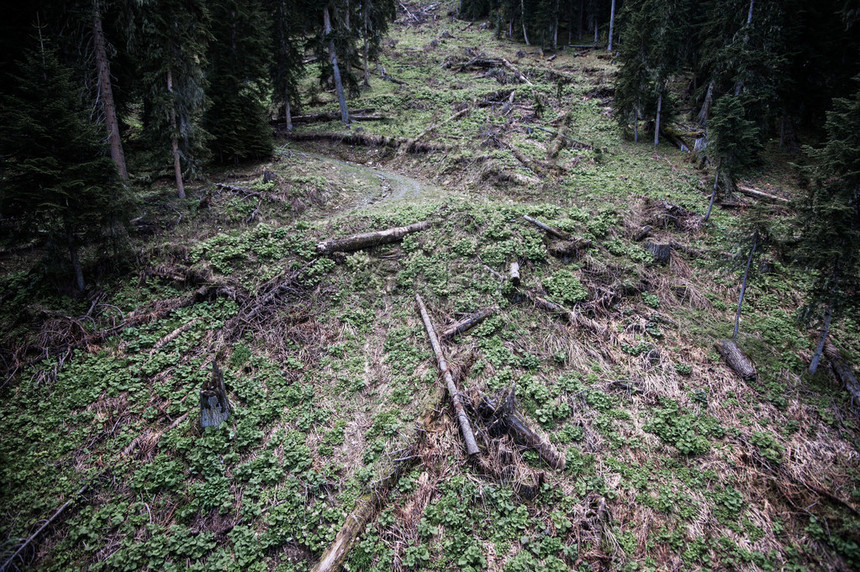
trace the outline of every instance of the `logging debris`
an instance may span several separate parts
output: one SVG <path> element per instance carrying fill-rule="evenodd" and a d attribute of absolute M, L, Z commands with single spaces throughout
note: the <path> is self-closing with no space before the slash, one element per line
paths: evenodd
<path fill-rule="evenodd" d="M 497 306 L 491 306 L 473 313 L 448 327 L 442 332 L 440 339 L 444 341 L 452 339 L 464 333 L 477 325 L 487 318 L 497 313 L 501 309 Z"/>
<path fill-rule="evenodd" d="M 406 235 L 424 230 L 430 227 L 432 223 L 428 221 L 423 221 L 406 226 L 392 228 L 379 231 L 358 234 L 338 239 L 331 239 L 323 241 L 317 244 L 317 252 L 321 255 L 331 254 L 335 252 L 349 252 L 361 250 L 375 246 L 397 242 L 403 239 Z"/>
<path fill-rule="evenodd" d="M 511 282 L 514 286 L 519 286 L 521 280 L 520 277 L 520 267 L 519 262 L 515 261 L 510 264 L 509 271 L 509 278 Z"/>
<path fill-rule="evenodd" d="M 734 341 L 727 339 L 716 342 L 715 346 L 717 350 L 726 361 L 730 368 L 745 381 L 754 381 L 757 376 L 756 369 L 752 361 L 745 355 Z"/>
<path fill-rule="evenodd" d="M 477 455 L 480 451 L 477 445 L 468 416 L 464 408 L 461 395 L 458 391 L 444 355 L 429 314 L 420 295 L 416 293 L 415 297 L 427 334 L 436 357 L 439 369 L 443 376 L 451 399 L 453 403 L 457 418 L 466 447 L 469 456 Z"/>
<path fill-rule="evenodd" d="M 771 194 L 745 185 L 738 185 L 734 188 L 740 193 L 749 197 L 768 202 L 787 205 L 791 203 L 790 199 Z"/>
<path fill-rule="evenodd" d="M 852 407 L 860 414 L 860 384 L 854 374 L 850 365 L 843 358 L 840 351 L 832 342 L 828 340 L 824 348 L 824 353 L 830 362 L 833 371 L 837 379 L 839 380 L 849 393 Z"/>
<path fill-rule="evenodd" d="M 200 395 L 200 407 L 201 415 L 200 422 L 201 428 L 212 427 L 217 427 L 229 418 L 231 409 L 223 379 L 223 374 L 218 367 L 216 361 L 212 361 L 212 377 L 204 383 Z"/>

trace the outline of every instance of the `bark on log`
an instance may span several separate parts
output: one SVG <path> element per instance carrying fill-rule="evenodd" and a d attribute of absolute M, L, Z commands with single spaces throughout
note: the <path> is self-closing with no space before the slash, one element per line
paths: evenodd
<path fill-rule="evenodd" d="M 651 253 L 654 259 L 654 263 L 664 265 L 670 261 L 671 257 L 672 248 L 671 244 L 664 244 L 648 241 L 644 243 L 645 249 L 650 253 Z"/>
<path fill-rule="evenodd" d="M 201 417 L 200 422 L 201 428 L 212 427 L 217 427 L 229 417 L 231 409 L 227 396 L 222 373 L 214 360 L 213 367 L 212 378 L 204 384 L 200 396 L 200 401 Z"/>
<path fill-rule="evenodd" d="M 450 326 L 443 331 L 441 337 L 442 341 L 450 340 L 474 327 L 487 318 L 497 313 L 501 309 L 497 306 L 492 306 L 478 311 L 472 314 Z"/>
<path fill-rule="evenodd" d="M 572 112 L 568 111 L 563 115 L 559 124 L 559 128 L 548 149 L 547 157 L 550 161 L 556 159 L 563 148 L 567 138 L 566 136 Z"/>
<path fill-rule="evenodd" d="M 525 76 L 524 74 L 506 59 L 502 58 L 502 61 L 505 67 L 507 68 L 515 74 L 521 82 L 525 83 L 528 85 L 533 85 Z"/>
<path fill-rule="evenodd" d="M 491 417 L 500 422 L 502 427 L 514 440 L 519 445 L 534 450 L 552 468 L 558 470 L 565 470 L 566 458 L 550 443 L 548 439 L 532 426 L 516 409 L 514 394 L 512 389 L 496 400 L 484 398 L 484 404 Z"/>
<path fill-rule="evenodd" d="M 522 218 L 548 233 L 560 239 L 565 240 L 570 240 L 571 236 L 567 233 L 545 224 L 525 214 Z"/>
<path fill-rule="evenodd" d="M 740 193 L 750 197 L 769 202 L 788 205 L 791 201 L 788 199 L 774 195 L 743 185 L 737 185 L 736 190 Z"/>
<path fill-rule="evenodd" d="M 370 519 L 374 511 L 373 496 L 369 493 L 362 496 L 357 500 L 354 508 L 347 518 L 343 526 L 336 536 L 334 541 L 328 548 L 319 562 L 312 568 L 312 572 L 330 572 L 336 570 L 340 570 L 350 549 Z"/>
<path fill-rule="evenodd" d="M 574 240 L 552 241 L 547 247 L 548 253 L 557 258 L 561 258 L 578 256 L 583 249 L 589 248 L 593 245 L 592 241 L 587 239 L 574 237 Z"/>
<path fill-rule="evenodd" d="M 401 241 L 406 235 L 427 229 L 432 225 L 428 220 L 402 227 L 397 227 L 375 232 L 358 234 L 339 239 L 332 239 L 320 242 L 317 246 L 317 251 L 321 256 L 335 252 L 349 252 L 361 250 L 374 246 Z"/>
<path fill-rule="evenodd" d="M 740 349 L 734 341 L 726 339 L 727 340 L 721 340 L 715 344 L 716 349 L 726 361 L 730 368 L 741 377 L 744 381 L 754 381 L 757 376 L 756 369 L 753 363 Z"/>
<path fill-rule="evenodd" d="M 449 395 L 452 399 L 462 434 L 465 442 L 468 455 L 473 456 L 480 452 L 474 437 L 468 417 L 463 406 L 461 397 L 455 385 L 454 380 L 444 356 L 432 322 L 421 297 L 416 292 L 416 301 L 419 307 L 420 313 L 437 360 L 438 366 L 445 380 Z"/>
<path fill-rule="evenodd" d="M 854 374 L 850 365 L 844 361 L 838 348 L 832 342 L 827 341 L 824 349 L 824 353 L 827 357 L 836 376 L 845 387 L 851 396 L 851 403 L 853 408 L 860 411 L 860 384 Z"/>
<path fill-rule="evenodd" d="M 323 113 L 311 114 L 293 115 L 291 119 L 293 123 L 308 123 L 337 120 L 341 118 L 341 112 L 325 112 Z M 376 120 L 387 119 L 383 116 L 367 115 L 373 113 L 376 109 L 370 108 L 353 111 L 350 115 L 351 120 Z"/>
<path fill-rule="evenodd" d="M 648 236 L 653 228 L 651 225 L 646 225 L 641 227 L 634 236 L 634 241 L 639 242 Z"/>
<path fill-rule="evenodd" d="M 509 271 L 509 278 L 511 282 L 514 286 L 519 286 L 520 282 L 520 267 L 519 262 L 515 261 L 510 264 Z"/>

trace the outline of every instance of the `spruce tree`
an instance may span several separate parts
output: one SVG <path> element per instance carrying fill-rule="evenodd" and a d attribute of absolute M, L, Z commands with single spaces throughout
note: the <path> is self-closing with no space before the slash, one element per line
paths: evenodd
<path fill-rule="evenodd" d="M 266 105 L 271 88 L 267 82 L 271 66 L 271 55 L 267 21 L 260 0 L 217 0 L 210 3 L 211 8 L 213 41 L 210 45 L 208 74 L 209 82 L 208 94 L 211 104 L 205 115 L 204 125 L 211 136 L 210 147 L 218 161 L 223 163 L 268 158 L 273 151 L 273 140 L 268 122 Z"/>
<path fill-rule="evenodd" d="M 67 258 L 74 274 L 76 290 L 82 291 L 86 285 L 79 253 L 83 247 L 98 244 L 111 237 L 117 238 L 124 226 L 130 204 L 114 163 L 102 141 L 101 128 L 90 120 L 90 109 L 80 88 L 72 79 L 72 71 L 61 63 L 43 39 L 40 49 L 27 52 L 24 60 L 12 78 L 14 89 L 3 98 L 0 116 L 0 153 L 2 157 L 3 184 L 0 188 L 0 213 L 24 232 L 36 229 L 47 233 L 50 255 L 56 260 Z"/>
<path fill-rule="evenodd" d="M 826 123 L 827 141 L 823 147 L 809 152 L 814 165 L 806 170 L 812 182 L 807 195 L 800 205 L 798 221 L 802 237 L 798 254 L 812 276 L 802 315 L 808 322 L 820 317 L 823 323 L 810 371 L 814 373 L 829 332 L 831 323 L 846 314 L 860 312 L 860 200 L 860 76 L 856 80 L 858 88 L 851 99 L 841 98 L 834 100 L 834 109 L 828 114 Z"/>

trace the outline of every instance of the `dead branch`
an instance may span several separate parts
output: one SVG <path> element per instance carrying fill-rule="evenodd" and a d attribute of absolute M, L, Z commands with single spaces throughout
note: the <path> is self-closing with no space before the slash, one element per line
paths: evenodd
<path fill-rule="evenodd" d="M 427 229 L 432 223 L 426 220 L 403 227 L 398 227 L 367 233 L 358 234 L 339 239 L 331 239 L 318 243 L 317 251 L 321 256 L 335 252 L 350 252 L 365 249 L 374 246 L 401 241 L 406 235 Z"/>
<path fill-rule="evenodd" d="M 431 320 L 420 294 L 416 293 L 416 300 L 430 341 L 437 359 L 438 366 L 445 380 L 449 395 L 452 399 L 460 427 L 466 446 L 468 456 L 478 455 L 479 451 L 468 417 L 463 406 L 461 397 L 456 387 Z"/>
<path fill-rule="evenodd" d="M 501 309 L 497 306 L 492 306 L 478 311 L 472 314 L 450 326 L 443 331 L 441 336 L 441 340 L 446 341 L 462 334 L 474 327 L 487 318 L 497 313 Z"/>
<path fill-rule="evenodd" d="M 39 535 L 46 528 L 54 522 L 63 512 L 68 507 L 75 502 L 76 498 L 85 492 L 89 486 L 89 482 L 83 486 L 68 500 L 41 526 L 19 546 L 17 550 L 0 566 L 0 570 L 7 570 L 14 561 Z"/>

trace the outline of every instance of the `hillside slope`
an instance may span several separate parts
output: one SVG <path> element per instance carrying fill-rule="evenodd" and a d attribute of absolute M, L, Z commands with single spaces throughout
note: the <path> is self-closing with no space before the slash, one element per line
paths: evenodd
<path fill-rule="evenodd" d="M 140 188 L 147 210 L 134 239 L 139 253 L 136 271 L 110 278 L 87 300 L 59 299 L 31 281 L 24 252 L 4 255 L 2 310 L 8 380 L 2 388 L 0 462 L 3 562 L 60 507 L 65 509 L 8 565 L 23 568 L 308 570 L 318 561 L 355 508 L 369 522 L 345 559 L 350 570 L 850 569 L 860 567 L 860 427 L 846 393 L 826 367 L 812 378 L 804 374 L 813 341 L 794 321 L 804 279 L 772 245 L 746 293 L 738 343 L 757 365 L 757 379 L 746 382 L 729 369 L 713 345 L 731 335 L 742 267 L 749 245 L 744 222 L 762 207 L 740 196 L 701 223 L 710 190 L 708 174 L 674 146 L 628 142 L 610 116 L 613 64 L 600 50 L 566 50 L 553 55 L 495 38 L 493 30 L 451 19 L 439 3 L 403 4 L 380 62 L 393 83 L 378 76 L 350 105 L 389 120 L 306 123 L 281 139 L 271 163 L 212 173 L 182 202 L 164 183 Z M 469 459 L 414 298 L 419 293 L 439 330 L 484 307 L 498 310 L 472 330 L 444 343 L 451 367 L 482 452 Z M 316 254 L 319 241 L 421 222 L 431 226 L 392 244 L 327 257 Z M 233 413 L 218 429 L 199 429 L 199 394 L 218 360 Z M 565 462 L 560 470 L 504 428 L 501 401 L 512 388 L 515 408 Z M 776 150 L 752 185 L 789 198 L 799 191 Z M 833 335 L 849 362 L 860 354 L 857 324 L 849 319 Z M 337 102 L 306 77 L 307 115 L 334 111 Z M 569 234 L 563 242 L 527 221 L 526 215 Z M 768 206 L 765 215 L 788 225 L 790 207 Z M 521 285 L 503 279 L 513 261 L 520 262 Z M 565 306 L 571 315 L 545 310 L 536 297 Z M 647 244 L 664 246 L 665 260 L 655 260 Z"/>

